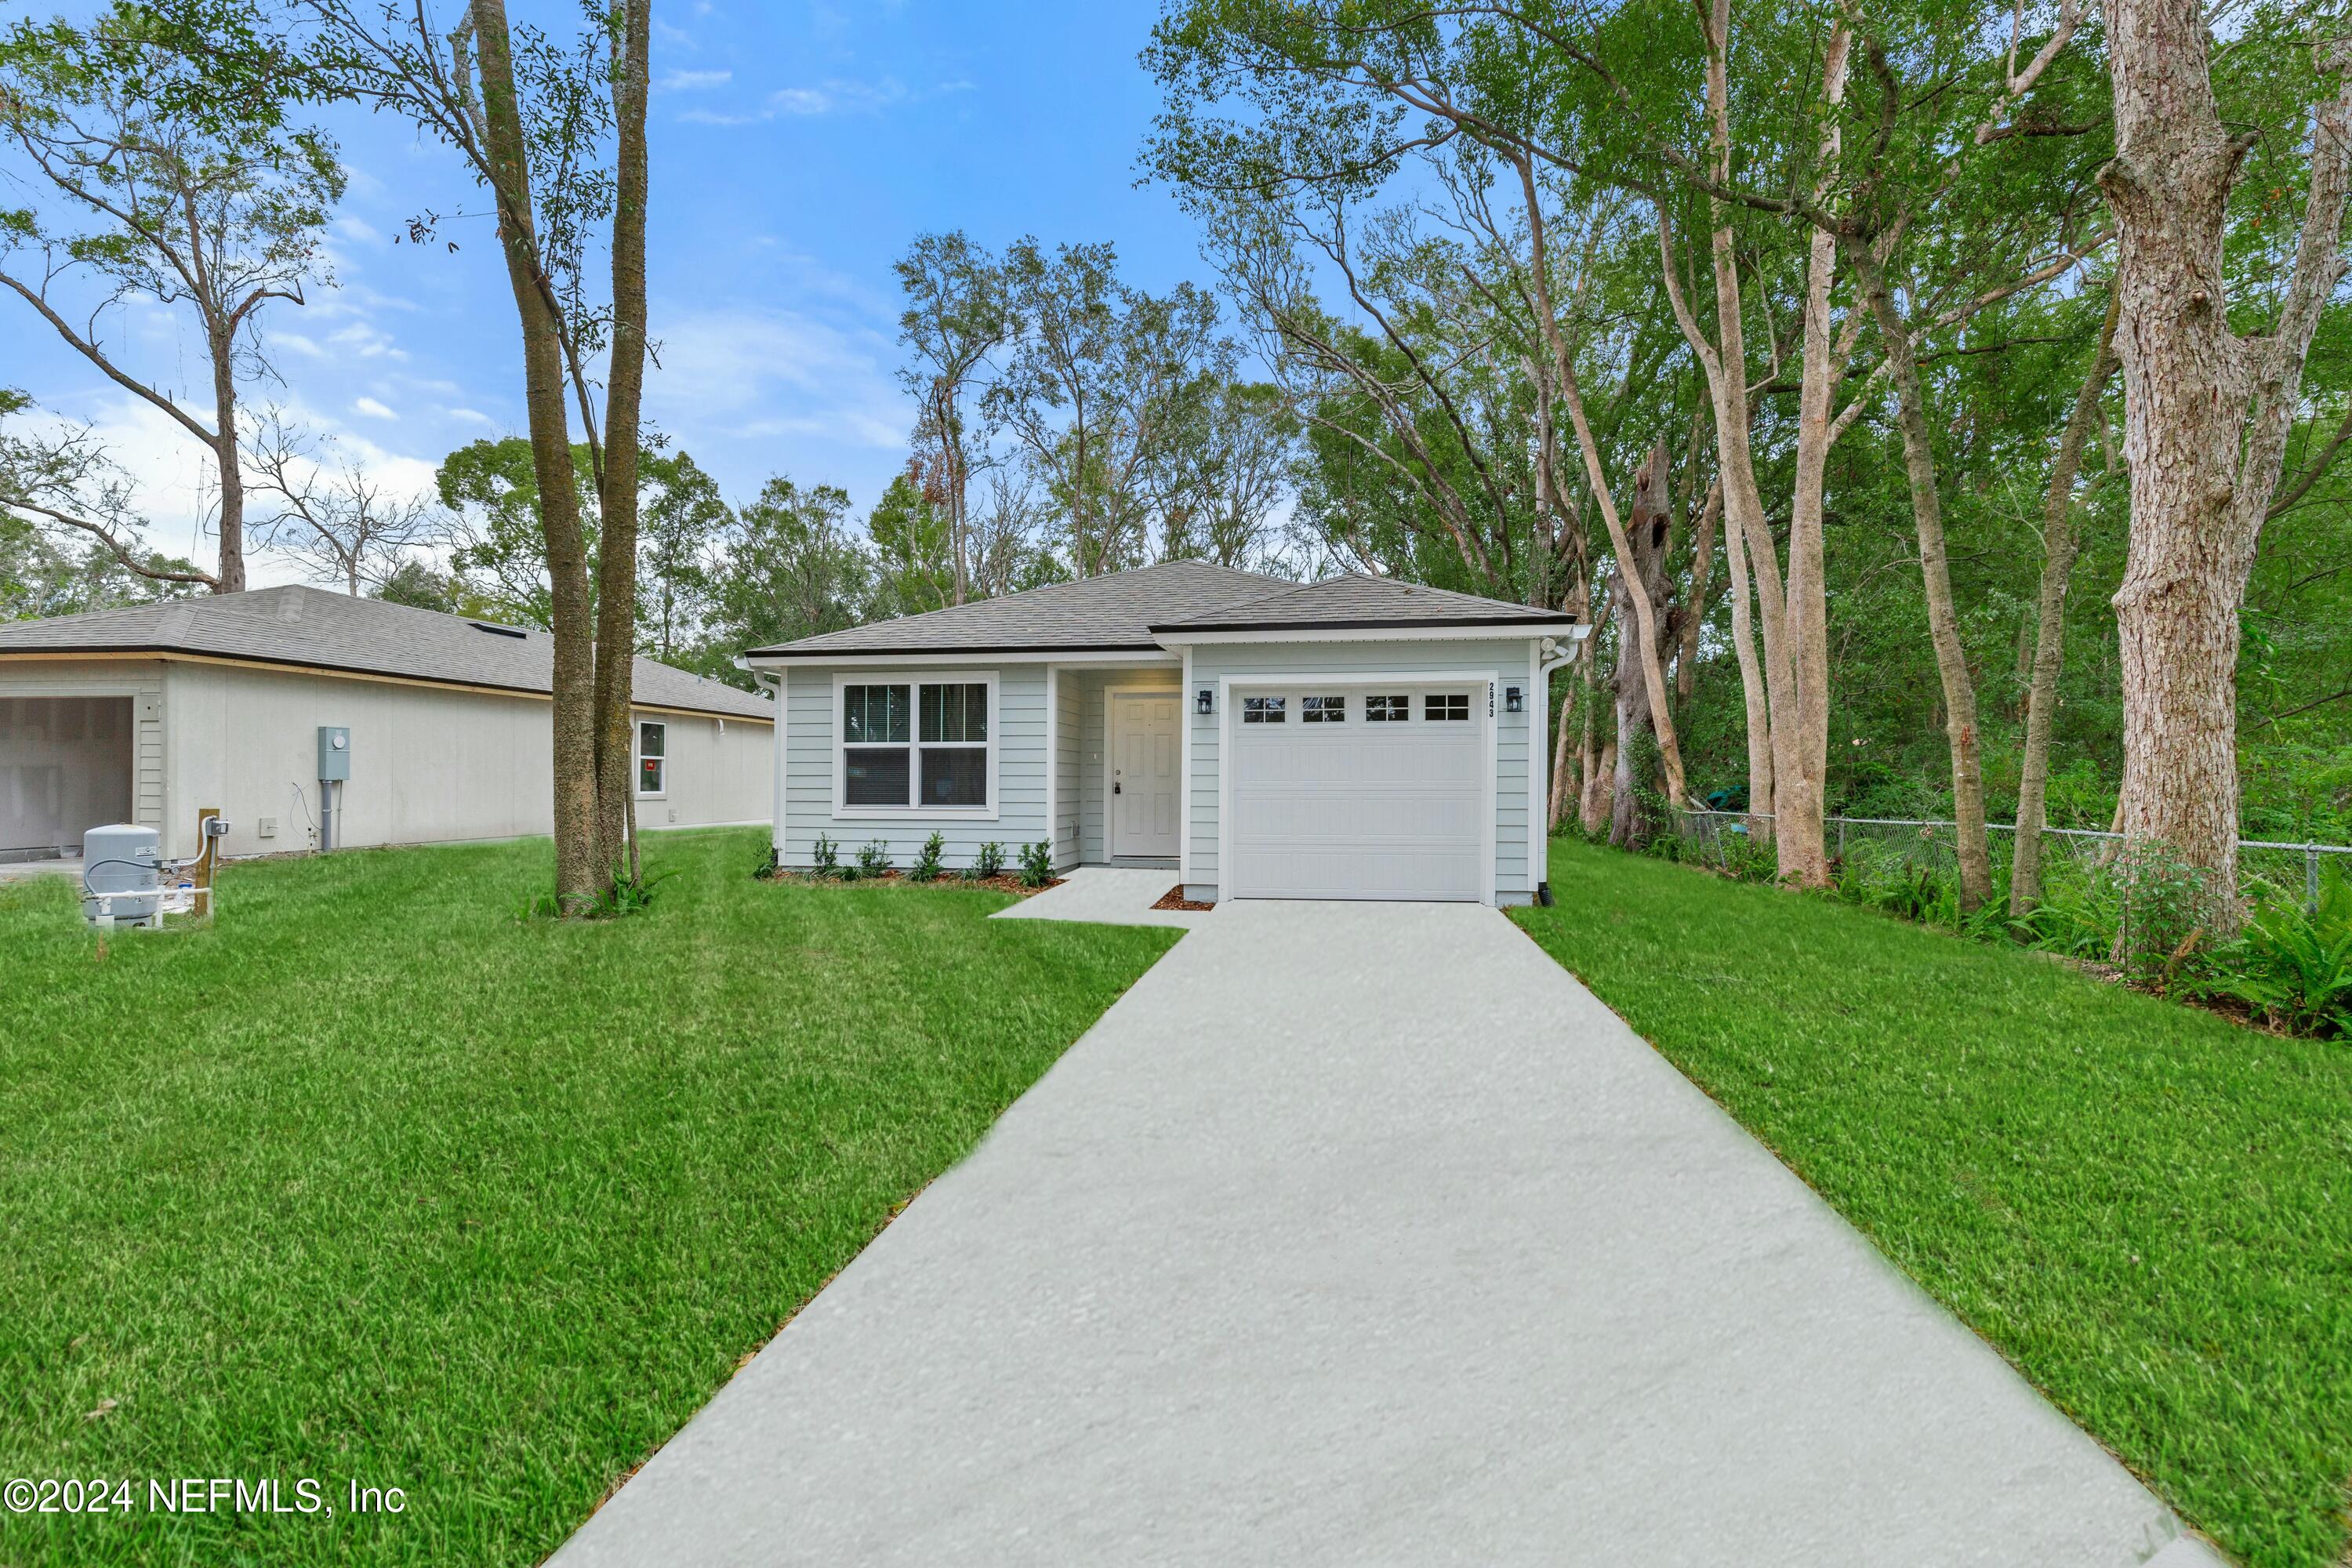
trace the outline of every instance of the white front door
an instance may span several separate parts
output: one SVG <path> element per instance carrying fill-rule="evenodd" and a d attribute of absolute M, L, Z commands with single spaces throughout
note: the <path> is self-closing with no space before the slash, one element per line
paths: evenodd
<path fill-rule="evenodd" d="M 1114 857 L 1175 857 L 1179 851 L 1180 754 L 1180 694 L 1173 692 L 1129 692 L 1114 690 L 1110 696 L 1110 753 L 1108 853 Z"/>
<path fill-rule="evenodd" d="M 1367 687 L 1328 683 L 1236 688 L 1229 703 L 1230 866 L 1220 879 L 1224 897 L 1482 901 L 1489 896 L 1492 854 L 1488 834 L 1495 804 L 1486 767 L 1491 743 L 1487 682 Z"/>

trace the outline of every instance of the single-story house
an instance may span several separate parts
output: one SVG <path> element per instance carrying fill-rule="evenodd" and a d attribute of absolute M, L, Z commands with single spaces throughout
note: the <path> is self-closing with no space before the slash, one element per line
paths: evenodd
<path fill-rule="evenodd" d="M 199 809 L 217 808 L 231 823 L 223 853 L 246 855 L 311 848 L 320 843 L 322 778 L 334 778 L 333 847 L 493 839 L 551 832 L 551 638 L 548 634 L 295 585 L 0 625 L 0 857 L 21 859 L 78 851 L 89 826 L 126 821 L 158 827 L 167 858 L 194 855 Z M 637 816 L 645 827 L 761 822 L 772 795 L 773 707 L 769 699 L 640 658 L 635 664 Z"/>
<path fill-rule="evenodd" d="M 1580 631 L 1562 613 L 1359 574 L 1299 584 L 1190 560 L 1070 582 L 746 652 L 742 663 L 781 692 L 773 837 L 782 864 L 809 867 L 821 836 L 845 858 L 877 838 L 903 867 L 934 831 L 944 837 L 950 867 L 968 865 L 982 845 L 1052 842 L 1054 864 L 1169 867 L 1192 898 L 1391 899 L 1528 903 L 1542 886 L 1548 670 Z"/>

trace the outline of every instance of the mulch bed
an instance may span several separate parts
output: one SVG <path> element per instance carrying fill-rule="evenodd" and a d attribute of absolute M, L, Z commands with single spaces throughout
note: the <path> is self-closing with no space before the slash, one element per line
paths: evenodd
<path fill-rule="evenodd" d="M 1005 873 L 983 879 L 971 880 L 955 872 L 948 872 L 929 884 L 914 882 L 900 870 L 895 869 L 873 877 L 860 875 L 855 878 L 822 878 L 804 871 L 782 870 L 762 879 L 813 885 L 832 886 L 903 885 L 913 888 L 984 889 L 1026 898 L 1061 885 L 1066 879 L 1055 878 L 1037 887 L 1025 886 L 1015 874 Z"/>
<path fill-rule="evenodd" d="M 1151 908 L 1158 910 L 1207 911 L 1215 908 L 1213 902 L 1188 900 L 1183 897 L 1182 887 L 1179 884 L 1169 890 Z"/>

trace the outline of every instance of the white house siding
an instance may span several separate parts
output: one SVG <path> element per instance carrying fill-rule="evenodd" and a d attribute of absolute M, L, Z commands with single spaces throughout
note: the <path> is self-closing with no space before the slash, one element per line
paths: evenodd
<path fill-rule="evenodd" d="M 0 661 L 0 698 L 130 697 L 134 731 L 132 756 L 132 821 L 163 830 L 168 823 L 169 803 L 166 766 L 164 686 L 163 666 L 158 661 L 124 659 L 16 659 Z"/>
<path fill-rule="evenodd" d="M 1548 761 L 1531 742 L 1542 700 L 1533 688 L 1530 642 L 1521 637 L 1471 640 L 1395 638 L 1378 641 L 1202 644 L 1192 648 L 1192 686 L 1215 686 L 1223 679 L 1326 676 L 1350 680 L 1375 674 L 1495 675 L 1496 742 L 1495 819 L 1496 887 L 1501 903 L 1526 903 L 1533 891 L 1528 847 L 1531 765 L 1540 772 Z M 1218 880 L 1219 745 L 1226 718 L 1222 696 L 1215 713 L 1204 717 L 1185 707 L 1192 744 L 1189 896 L 1213 900 Z M 1503 689 L 1517 683 L 1526 695 L 1521 714 L 1505 712 Z"/>
<path fill-rule="evenodd" d="M 983 841 L 1000 842 L 1011 866 L 1021 846 L 1046 837 L 1045 767 L 1045 664 L 1008 664 L 995 668 L 998 682 L 994 731 L 998 802 L 993 818 L 835 816 L 835 738 L 840 722 L 835 701 L 835 675 L 853 673 L 861 679 L 912 682 L 992 669 L 982 655 L 969 665 L 902 667 L 871 664 L 793 668 L 786 671 L 785 821 L 780 855 L 784 865 L 803 868 L 812 864 L 814 842 L 821 834 L 834 838 L 845 863 L 862 845 L 879 838 L 898 866 L 905 867 L 934 829 L 943 834 L 949 868 L 966 867 Z"/>
<path fill-rule="evenodd" d="M 233 825 L 224 849 L 231 856 L 312 848 L 320 804 L 316 771 L 316 730 L 344 725 L 352 731 L 350 779 L 341 788 L 335 837 L 339 847 L 485 840 L 551 832 L 551 710 L 544 698 L 193 661 L 173 661 L 164 679 L 171 734 L 168 772 L 173 811 L 165 826 L 166 854 L 193 855 L 194 810 L 218 806 Z M 706 715 L 641 710 L 641 716 L 667 723 L 668 779 L 664 797 L 639 801 L 639 821 L 648 828 L 761 821 L 768 815 L 772 761 L 771 727 L 758 720 Z M 260 836 L 264 818 L 275 822 L 271 837 Z"/>

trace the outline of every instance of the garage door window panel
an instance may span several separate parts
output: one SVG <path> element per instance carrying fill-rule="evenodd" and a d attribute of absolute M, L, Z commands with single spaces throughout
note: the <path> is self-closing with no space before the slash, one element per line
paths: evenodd
<path fill-rule="evenodd" d="M 1430 721 L 1468 721 L 1470 715 L 1468 693 L 1431 693 L 1424 697 L 1424 718 Z"/>
<path fill-rule="evenodd" d="M 1399 694 L 1367 696 L 1366 700 L 1365 719 L 1367 722 L 1405 722 L 1411 719 L 1411 703 L 1409 696 Z"/>
<path fill-rule="evenodd" d="M 1286 722 L 1286 698 L 1273 696 L 1269 697 L 1248 697 L 1244 700 L 1242 718 L 1244 724 L 1280 724 Z"/>
<path fill-rule="evenodd" d="M 1346 718 L 1346 697 L 1338 695 L 1307 695 L 1301 700 L 1302 722 L 1311 724 L 1334 724 L 1343 722 Z"/>

